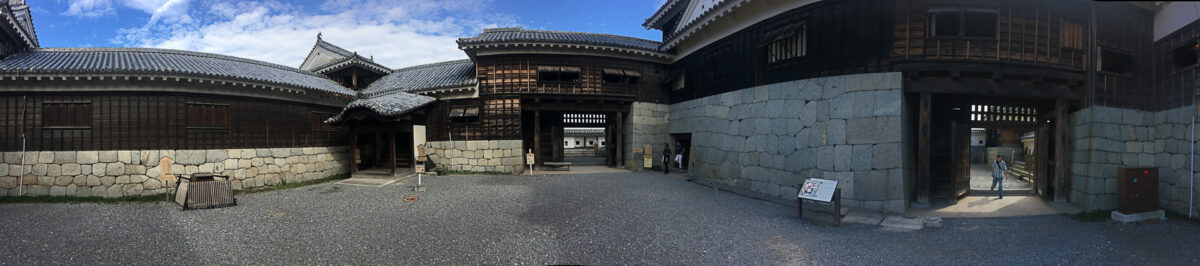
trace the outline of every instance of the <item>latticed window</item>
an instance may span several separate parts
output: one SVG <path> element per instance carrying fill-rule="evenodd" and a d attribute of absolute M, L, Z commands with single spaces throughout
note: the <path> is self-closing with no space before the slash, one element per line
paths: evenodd
<path fill-rule="evenodd" d="M 802 25 L 798 31 L 792 34 L 780 38 L 771 43 L 768 47 L 768 62 L 772 63 L 805 56 L 807 48 L 806 45 L 807 40 L 806 25 Z"/>
<path fill-rule="evenodd" d="M 230 106 L 227 104 L 205 103 L 187 103 L 187 129 L 229 129 L 230 125 Z"/>
<path fill-rule="evenodd" d="M 48 102 L 43 104 L 42 114 L 43 128 L 88 128 L 92 127 L 91 102 Z"/>
<path fill-rule="evenodd" d="M 1083 38 L 1084 40 L 1084 32 L 1082 23 L 1072 20 L 1064 19 L 1061 31 L 1062 44 L 1063 48 L 1082 50 L 1084 49 Z"/>

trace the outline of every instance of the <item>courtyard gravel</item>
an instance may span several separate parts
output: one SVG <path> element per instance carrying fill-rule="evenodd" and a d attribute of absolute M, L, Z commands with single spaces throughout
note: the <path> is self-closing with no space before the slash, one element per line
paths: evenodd
<path fill-rule="evenodd" d="M 1155 224 L 1082 223 L 1061 215 L 995 219 L 945 219 L 943 227 L 901 233 L 884 227 L 853 224 L 836 227 L 814 226 L 795 218 L 794 209 L 717 190 L 651 172 L 574 175 L 504 176 L 446 176 L 425 178 L 426 192 L 412 192 L 413 179 L 380 188 L 325 183 L 296 189 L 241 195 L 238 207 L 180 212 L 175 204 L 164 203 L 82 204 L 0 204 L 0 264 L 126 264 L 149 265 L 180 264 L 390 264 L 413 265 L 448 264 L 659 264 L 682 265 L 780 264 L 795 265 L 962 264 L 1082 264 L 1093 265 L 1148 264 L 1197 265 L 1200 249 L 1195 240 L 1200 234 L 1200 225 L 1182 221 L 1166 221 Z M 420 197 L 416 202 L 402 202 L 408 196 Z"/>

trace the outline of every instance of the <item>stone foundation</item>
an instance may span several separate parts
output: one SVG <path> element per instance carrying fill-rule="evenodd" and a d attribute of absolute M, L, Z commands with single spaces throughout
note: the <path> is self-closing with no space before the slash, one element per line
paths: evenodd
<path fill-rule="evenodd" d="M 691 133 L 696 158 L 690 173 L 694 176 L 720 182 L 788 200 L 794 200 L 797 193 L 796 185 L 808 178 L 825 178 L 839 181 L 844 205 L 900 213 L 906 212 L 911 180 L 911 153 L 902 151 L 910 147 L 901 144 L 907 128 L 900 73 L 878 73 L 817 78 L 772 84 L 720 94 L 671 105 L 669 133 Z"/>
<path fill-rule="evenodd" d="M 623 128 L 623 139 L 624 143 L 622 148 L 624 155 L 626 168 L 635 171 L 644 169 L 644 153 L 634 153 L 634 148 L 642 149 L 647 144 L 653 145 L 652 158 L 655 165 L 661 165 L 661 151 L 664 143 L 670 143 L 674 151 L 674 144 L 667 133 L 668 123 L 671 116 L 671 105 L 643 102 L 633 102 L 630 112 Z"/>
<path fill-rule="evenodd" d="M 1089 210 L 1108 210 L 1117 208 L 1118 192 L 1117 167 L 1159 166 L 1159 204 L 1164 209 L 1187 213 L 1188 197 L 1195 197 L 1187 191 L 1191 185 L 1190 160 L 1191 121 L 1194 109 L 1185 107 L 1155 112 L 1106 107 L 1090 107 L 1070 114 L 1071 125 L 1069 129 L 1070 133 L 1071 187 L 1070 201 Z"/>
<path fill-rule="evenodd" d="M 175 186 L 176 176 L 193 174 L 199 172 L 208 172 L 230 176 L 234 190 L 277 185 L 282 183 L 299 182 L 347 173 L 348 147 L 313 147 L 304 148 L 185 150 L 103 151 L 30 151 L 25 153 L 24 188 L 25 195 L 122 197 L 169 193 Z M 0 191 L 9 196 L 18 196 L 18 182 L 22 169 L 21 152 L 5 152 L 0 167 Z"/>
<path fill-rule="evenodd" d="M 440 169 L 463 172 L 500 172 L 516 174 L 520 174 L 524 168 L 524 155 L 521 150 L 522 146 L 522 140 L 473 140 L 471 141 L 432 141 L 426 142 L 426 153 L 431 161 Z"/>

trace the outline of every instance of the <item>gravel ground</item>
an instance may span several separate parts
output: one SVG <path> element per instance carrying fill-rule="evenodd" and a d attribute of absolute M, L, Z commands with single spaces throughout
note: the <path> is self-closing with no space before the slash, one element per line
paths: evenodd
<path fill-rule="evenodd" d="M 1173 220 L 1157 224 L 1081 223 L 1063 216 L 1051 216 L 997 219 L 946 219 L 943 227 L 902 233 L 882 227 L 853 224 L 837 228 L 813 226 L 796 219 L 791 208 L 730 194 L 650 172 L 583 175 L 514 176 L 455 176 L 426 178 L 428 192 L 414 193 L 407 183 L 378 188 L 327 184 L 239 196 L 239 207 L 179 212 L 173 204 L 0 204 L 0 264 L 408 264 L 638 264 L 703 265 L 718 264 L 860 265 L 899 264 L 1076 264 L 1197 265 L 1200 246 L 1194 244 L 1200 225 Z M 401 202 L 404 196 L 419 196 L 420 200 L 409 203 Z"/>
<path fill-rule="evenodd" d="M 989 164 L 971 164 L 971 175 L 970 186 L 972 190 L 990 190 L 993 181 L 991 169 Z M 1021 180 L 1015 176 L 1010 174 L 1008 179 L 1003 182 L 1004 189 L 1007 191 L 1018 190 L 1032 190 L 1033 188 L 1031 184 Z"/>

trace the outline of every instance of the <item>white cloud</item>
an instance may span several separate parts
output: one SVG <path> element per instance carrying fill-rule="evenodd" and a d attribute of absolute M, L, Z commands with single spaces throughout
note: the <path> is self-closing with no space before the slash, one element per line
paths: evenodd
<path fill-rule="evenodd" d="M 113 9 L 111 0 L 67 0 L 68 4 L 68 8 L 62 15 L 75 17 L 90 18 L 98 18 L 116 14 L 115 10 Z"/>
<path fill-rule="evenodd" d="M 373 56 L 378 63 L 395 68 L 467 57 L 457 47 L 455 39 L 475 35 L 486 27 L 511 26 L 516 24 L 513 16 L 488 12 L 491 1 L 479 0 L 413 1 L 407 0 L 330 0 L 316 8 L 295 6 L 290 3 L 267 0 L 263 1 L 223 2 L 208 0 L 179 1 L 175 0 L 136 0 L 146 3 L 144 11 L 158 3 L 162 3 L 154 12 L 159 19 L 152 19 L 144 27 L 122 29 L 113 42 L 123 45 L 193 50 L 250 58 L 291 66 L 298 66 L 310 50 L 319 31 L 325 40 L 365 56 Z M 163 9 L 170 6 L 176 1 L 176 8 Z"/>

